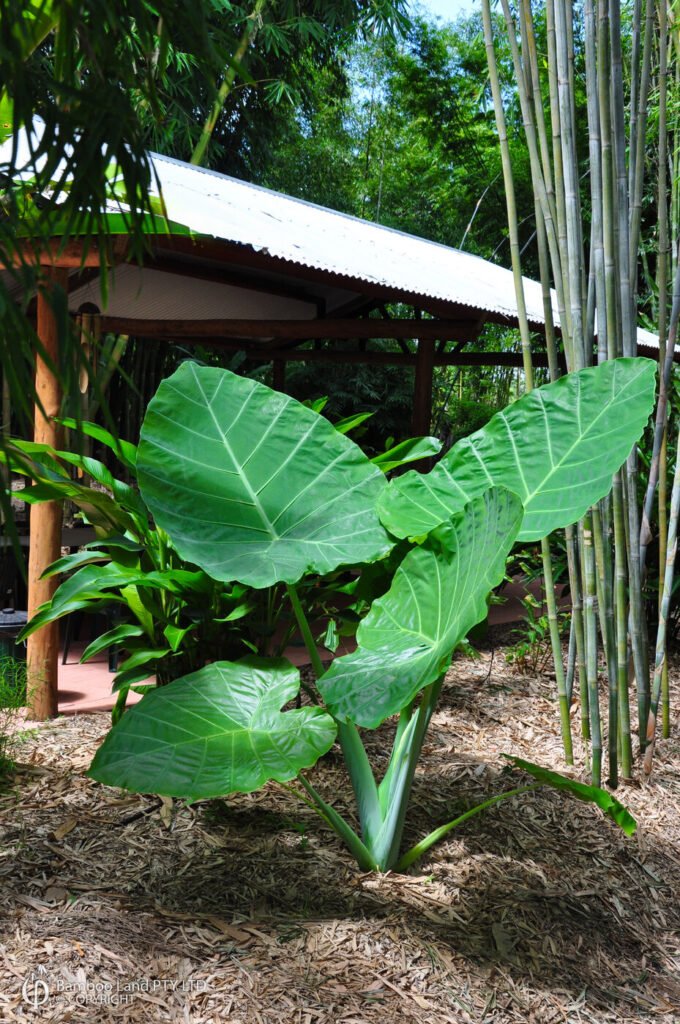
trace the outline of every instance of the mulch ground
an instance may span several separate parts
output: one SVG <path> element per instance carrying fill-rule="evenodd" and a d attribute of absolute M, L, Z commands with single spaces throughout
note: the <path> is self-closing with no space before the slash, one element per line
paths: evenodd
<path fill-rule="evenodd" d="M 187 806 L 103 788 L 84 775 L 108 725 L 107 715 L 86 715 L 48 723 L 21 739 L 18 771 L 0 797 L 0 1020 L 67 1022 L 224 1022 L 232 1024 L 337 1024 L 485 1022 L 489 1024 L 653 1021 L 676 1024 L 680 1019 L 680 741 L 661 743 L 650 782 L 621 787 L 618 794 L 639 820 L 638 834 L 630 840 L 593 808 L 543 790 L 502 803 L 452 833 L 406 876 L 361 874 L 333 835 L 291 793 L 273 784 L 257 794 Z M 479 660 L 459 659 L 454 664 L 423 755 L 413 799 L 409 838 L 413 840 L 481 800 L 518 782 L 504 770 L 500 752 L 511 752 L 556 769 L 562 768 L 553 684 L 549 678 L 521 676 L 488 650 Z M 332 752 L 316 770 L 315 785 L 341 809 L 348 791 L 340 759 Z M 388 727 L 373 738 L 378 763 Z"/>

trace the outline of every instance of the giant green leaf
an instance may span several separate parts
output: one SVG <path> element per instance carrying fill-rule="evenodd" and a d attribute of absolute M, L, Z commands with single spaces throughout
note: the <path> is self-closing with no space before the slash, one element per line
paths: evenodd
<path fill-rule="evenodd" d="M 157 522 L 170 536 L 179 554 L 221 580 L 236 580 L 261 588 L 282 581 L 293 583 L 309 570 L 325 574 L 342 564 L 373 561 L 389 551 L 391 543 L 377 516 L 376 502 L 386 483 L 383 475 L 350 439 L 338 433 L 326 419 L 289 397 L 224 370 L 184 363 L 160 388 L 148 408 L 141 434 L 137 465 L 143 495 Z"/>
<path fill-rule="evenodd" d="M 419 691 L 437 679 L 448 666 L 453 651 L 475 624 L 486 616 L 486 594 L 503 579 L 507 554 L 515 540 L 522 520 L 522 506 L 517 496 L 504 488 L 491 488 L 430 534 L 423 545 L 410 551 L 402 562 L 387 593 L 376 601 L 357 631 L 358 650 L 335 660 L 317 684 L 332 715 L 372 729 L 410 703 Z"/>
<path fill-rule="evenodd" d="M 429 532 L 492 484 L 504 485 L 518 494 L 526 510 L 518 540 L 536 540 L 579 519 L 586 509 L 610 490 L 612 474 L 620 467 L 643 430 L 653 408 L 656 364 L 649 359 L 617 359 L 562 377 L 556 382 L 534 390 L 495 416 L 483 428 L 458 442 L 428 475 L 410 472 L 392 481 L 378 504 L 384 525 L 397 537 L 420 536 Z"/>
<path fill-rule="evenodd" d="M 285 781 L 295 777 L 303 768 L 310 767 L 333 743 L 337 729 L 331 717 L 319 708 L 303 708 L 281 712 L 280 707 L 296 697 L 300 685 L 299 672 L 285 660 L 250 657 L 238 662 L 218 662 L 146 694 L 140 703 L 130 708 L 107 736 L 95 757 L 88 774 L 98 781 L 138 792 L 148 792 L 194 800 L 222 796 L 232 792 L 247 792 L 257 789 L 270 779 Z"/>

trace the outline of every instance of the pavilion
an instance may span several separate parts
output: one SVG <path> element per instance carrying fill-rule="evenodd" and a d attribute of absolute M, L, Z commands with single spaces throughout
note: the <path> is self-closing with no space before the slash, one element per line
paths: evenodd
<path fill-rule="evenodd" d="M 143 265 L 128 259 L 125 235 L 115 241 L 103 291 L 99 255 L 92 249 L 84 255 L 79 242 L 59 243 L 39 256 L 47 280 L 67 291 L 69 309 L 75 316 L 83 307 L 99 309 L 97 331 L 218 347 L 226 352 L 243 351 L 250 360 L 273 364 L 273 385 L 284 390 L 286 364 L 295 360 L 413 366 L 415 373 L 412 434 L 423 435 L 430 431 L 433 367 L 445 365 L 523 365 L 520 352 L 473 352 L 468 349 L 486 323 L 517 326 L 517 306 L 512 272 L 479 257 L 153 153 L 152 165 L 165 216 L 157 233 L 150 235 Z M 44 569 L 60 555 L 61 511 L 56 504 L 32 506 L 28 614 L 51 597 L 56 581 L 39 579 Z M 39 669 L 40 686 L 33 711 L 45 717 L 57 714 L 58 623 L 35 632 L 29 641 L 29 663 Z M 59 385 L 42 360 L 37 360 L 36 385 L 43 409 L 36 409 L 35 440 L 57 445 L 55 417 L 62 403 Z M 47 353 L 56 354 L 57 329 L 48 299 L 41 291 L 37 297 L 37 330 Z M 530 325 L 540 333 L 546 322 L 541 284 L 524 278 L 525 301 Z M 638 332 L 639 353 L 657 356 L 658 341 L 650 332 Z M 369 343 L 379 338 L 397 341 L 398 351 L 375 350 Z M 391 317 L 386 306 L 397 304 L 413 312 L 407 317 Z M 547 365 L 545 353 L 534 356 L 535 365 Z M 559 314 L 553 309 L 553 320 L 559 329 Z"/>

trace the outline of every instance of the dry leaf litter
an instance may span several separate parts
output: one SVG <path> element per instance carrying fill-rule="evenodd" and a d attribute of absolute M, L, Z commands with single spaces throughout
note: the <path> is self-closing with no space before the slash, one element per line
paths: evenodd
<path fill-rule="evenodd" d="M 593 808 L 544 789 L 507 801 L 470 820 L 431 851 L 407 876 L 362 874 L 333 834 L 293 794 L 274 784 L 257 793 L 193 805 L 104 788 L 84 775 L 109 723 L 106 715 L 90 714 L 39 725 L 24 722 L 16 774 L 0 797 L 0 1021 L 4 1022 L 186 1022 L 192 1024 L 412 1024 L 593 1024 L 680 1021 L 680 744 L 677 738 L 660 743 L 651 781 L 620 786 L 617 793 L 639 820 L 638 834 L 630 840 Z M 489 648 L 478 659 L 456 658 L 416 778 L 408 836 L 411 842 L 474 804 L 518 782 L 504 767 L 502 751 L 563 771 L 553 680 L 519 675 Z M 339 754 L 333 750 L 315 770 L 314 781 L 324 796 L 343 811 L 349 794 Z M 390 723 L 369 738 L 377 767 L 384 761 Z M 680 693 L 672 704 L 676 737 Z"/>

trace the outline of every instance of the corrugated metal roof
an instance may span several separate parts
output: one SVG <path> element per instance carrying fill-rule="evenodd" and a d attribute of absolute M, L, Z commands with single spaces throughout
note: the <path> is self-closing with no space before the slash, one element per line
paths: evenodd
<path fill-rule="evenodd" d="M 458 304 L 516 320 L 517 306 L 512 272 L 474 255 L 279 193 L 153 152 L 151 157 L 169 219 L 189 228 L 194 234 L 244 246 L 281 260 L 420 297 Z M 545 323 L 541 284 L 524 277 L 525 301 L 530 322 L 539 325 Z M 640 330 L 638 336 L 641 345 L 658 349 L 658 340 L 651 332 Z M 19 140 L 19 159 L 29 158 L 25 136 Z M 560 324 L 556 304 L 553 300 L 555 323 Z M 6 144 L 0 148 L 0 162 L 4 157 Z M 40 125 L 37 121 L 33 129 L 39 133 Z"/>
<path fill-rule="evenodd" d="M 409 293 L 515 318 L 517 310 L 512 273 L 479 257 L 446 246 L 329 209 L 154 153 L 153 165 L 159 179 L 169 218 L 188 226 L 192 231 L 249 247 L 293 263 Z M 544 323 L 541 285 L 525 278 L 526 303 L 529 316 L 534 323 Z"/>
<path fill-rule="evenodd" d="M 515 319 L 517 309 L 511 272 L 476 256 L 279 193 L 215 172 L 152 152 L 151 157 L 169 219 L 186 226 L 195 234 L 241 245 L 286 261 L 422 297 L 456 303 Z M 525 279 L 526 302 L 530 320 L 541 325 L 544 321 L 541 291 L 538 283 Z M 17 163 L 28 162 L 29 150 L 24 132 L 18 139 Z M 9 142 L 0 148 L 0 161 L 5 160 Z M 32 129 L 39 135 L 42 124 L 37 118 Z"/>

